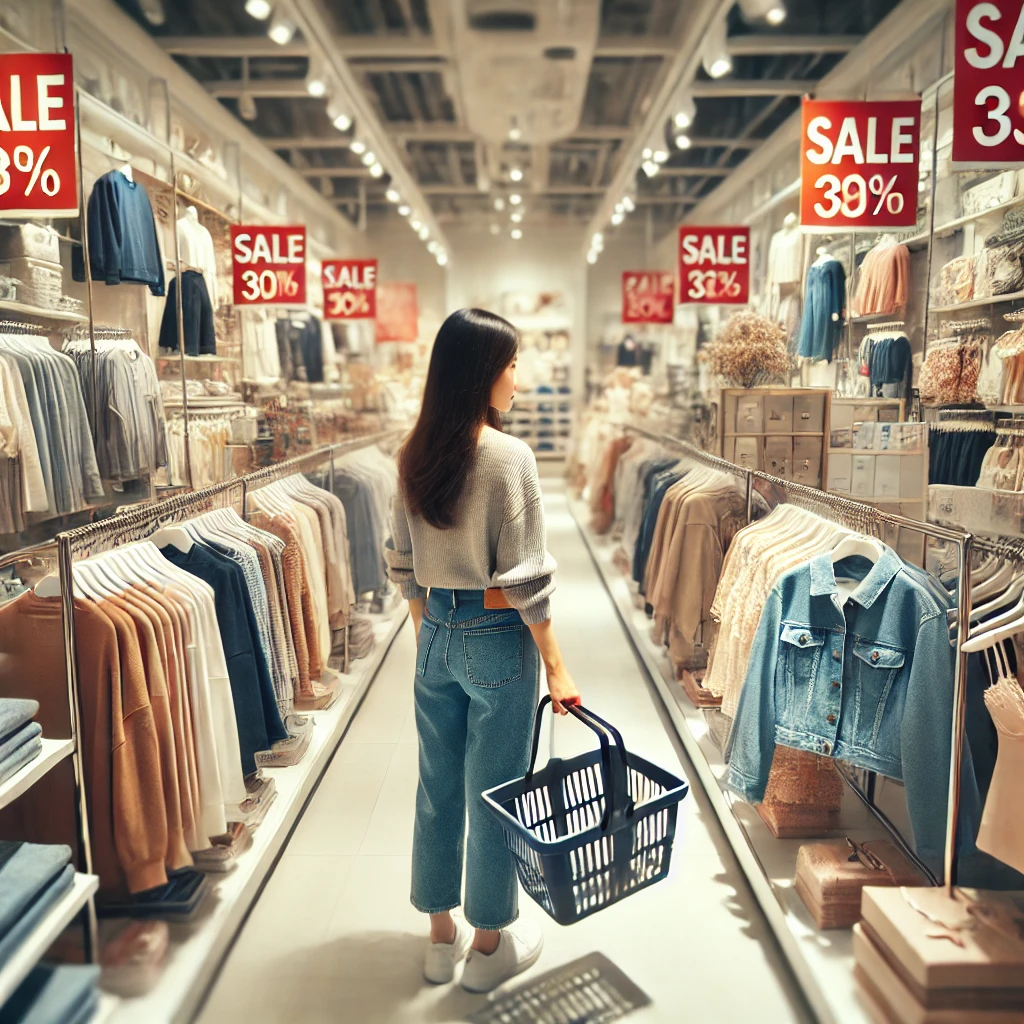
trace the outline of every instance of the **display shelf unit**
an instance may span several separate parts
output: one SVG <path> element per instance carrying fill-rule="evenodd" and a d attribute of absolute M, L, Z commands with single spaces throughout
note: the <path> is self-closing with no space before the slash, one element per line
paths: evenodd
<path fill-rule="evenodd" d="M 983 298 L 977 298 L 950 305 L 930 306 L 928 313 L 932 314 L 958 312 L 963 310 L 1010 303 L 1024 300 L 1024 291 Z"/>
<path fill-rule="evenodd" d="M 661 699 L 744 874 L 817 1020 L 825 1024 L 868 1024 L 870 1019 L 856 996 L 851 931 L 819 931 L 793 886 L 798 849 L 806 840 L 775 840 L 754 807 L 725 790 L 721 782 L 727 768 L 722 754 L 713 741 L 708 715 L 721 712 L 697 709 L 686 696 L 681 683 L 675 681 L 667 653 L 650 640 L 650 620 L 634 604 L 629 584 L 612 562 L 613 544 L 608 538 L 595 536 L 586 528 L 587 510 L 583 504 L 571 499 L 570 507 L 585 543 L 639 657 Z M 841 842 L 845 835 L 862 842 L 887 838 L 887 833 L 850 789 L 845 790 L 842 811 L 843 827 L 827 837 Z"/>
<path fill-rule="evenodd" d="M 59 762 L 71 755 L 74 749 L 74 741 L 70 739 L 63 740 L 42 738 L 42 751 L 35 759 L 27 764 L 8 780 L 0 785 L 0 808 L 5 807 L 27 791 Z"/>
<path fill-rule="evenodd" d="M 52 908 L 32 933 L 0 968 L 0 1006 L 6 1001 L 79 912 L 86 906 L 98 888 L 99 878 L 93 875 L 76 874 L 70 889 Z"/>
<path fill-rule="evenodd" d="M 236 935 L 274 866 L 301 814 L 408 615 L 408 606 L 403 600 L 389 614 L 374 616 L 375 650 L 366 658 L 352 663 L 349 674 L 340 676 L 343 692 L 331 708 L 313 712 L 314 724 L 309 750 L 298 764 L 284 768 L 265 768 L 261 770 L 276 782 L 277 795 L 265 818 L 253 834 L 253 845 L 239 857 L 235 868 L 226 875 L 209 875 L 214 889 L 207 898 L 208 904 L 194 927 L 175 930 L 162 977 L 148 994 L 133 998 L 121 998 L 109 1017 L 110 1024 L 169 1024 L 193 1019 Z"/>
<path fill-rule="evenodd" d="M 85 314 L 31 305 L 11 300 L 0 300 L 0 319 L 7 319 L 6 314 L 12 314 L 18 317 L 31 318 L 57 323 L 68 323 L 85 324 L 89 323 L 89 317 Z"/>

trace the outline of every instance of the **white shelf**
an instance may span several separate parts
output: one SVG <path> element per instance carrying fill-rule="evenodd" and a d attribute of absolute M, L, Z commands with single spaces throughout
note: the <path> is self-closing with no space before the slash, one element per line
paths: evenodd
<path fill-rule="evenodd" d="M 60 740 L 43 738 L 41 753 L 0 786 L 0 808 L 5 807 L 24 793 L 54 766 L 73 752 L 74 745 L 72 739 Z"/>
<path fill-rule="evenodd" d="M 309 748 L 300 763 L 286 768 L 263 768 L 263 772 L 275 780 L 277 796 L 253 836 L 253 846 L 239 857 L 235 868 L 223 876 L 209 875 L 213 890 L 207 898 L 208 908 L 200 912 L 200 921 L 191 929 L 172 929 L 172 942 L 161 978 L 150 992 L 137 998 L 122 998 L 109 1018 L 109 1024 L 167 1024 L 192 1020 L 246 916 L 276 862 L 312 790 L 318 782 L 409 612 L 406 602 L 401 601 L 389 615 L 373 616 L 376 647 L 367 658 L 353 663 L 349 675 L 340 675 L 343 691 L 334 705 L 326 710 L 313 712 L 314 726 Z"/>
<path fill-rule="evenodd" d="M 967 309 L 1004 304 L 1017 301 L 1024 300 L 1024 291 L 984 298 L 978 298 L 947 306 L 930 306 L 929 313 L 939 313 L 956 312 Z"/>
<path fill-rule="evenodd" d="M 89 319 L 87 315 L 43 307 L 34 306 L 11 300 L 0 300 L 0 313 L 10 313 L 25 317 L 64 323 L 88 323 Z"/>
<path fill-rule="evenodd" d="M 851 930 L 818 930 L 793 885 L 798 848 L 807 841 L 775 839 L 752 806 L 722 787 L 726 767 L 721 751 L 714 745 L 705 712 L 693 706 L 674 677 L 666 652 L 650 641 L 650 620 L 633 603 L 629 584 L 612 563 L 612 542 L 592 536 L 584 525 L 587 513 L 581 504 L 570 499 L 572 513 L 621 618 L 663 702 L 738 861 L 817 1020 L 823 1024 L 866 1024 L 870 1021 L 856 995 Z M 840 843 L 846 835 L 859 841 L 887 838 L 887 833 L 849 789 L 844 790 L 841 828 L 827 837 Z M 887 806 L 890 819 L 898 815 Z"/>
<path fill-rule="evenodd" d="M 98 877 L 93 875 L 75 874 L 72 886 L 39 924 L 35 930 L 0 969 L 0 1006 L 6 1001 L 47 951 L 98 888 Z"/>
<path fill-rule="evenodd" d="M 880 450 L 845 447 L 830 447 L 828 450 L 829 454 L 874 455 L 920 456 L 925 454 L 924 449 L 910 449 L 906 450 L 896 449 L 884 449 Z"/>

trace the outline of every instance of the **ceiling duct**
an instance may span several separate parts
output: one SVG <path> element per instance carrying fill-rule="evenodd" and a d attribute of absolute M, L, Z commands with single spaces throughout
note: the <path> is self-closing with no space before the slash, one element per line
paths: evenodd
<path fill-rule="evenodd" d="M 526 144 L 542 144 L 565 138 L 578 128 L 599 29 L 600 5 L 588 0 L 450 0 L 453 51 L 458 54 L 457 86 L 469 130 L 489 142 L 505 142 L 511 137 Z"/>

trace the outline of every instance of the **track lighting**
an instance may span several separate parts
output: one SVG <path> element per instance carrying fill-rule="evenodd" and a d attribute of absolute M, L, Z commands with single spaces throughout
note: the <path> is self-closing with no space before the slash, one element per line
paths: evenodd
<path fill-rule="evenodd" d="M 306 89 L 308 94 L 315 98 L 322 98 L 326 96 L 328 91 L 328 84 L 325 72 L 322 63 L 311 58 L 309 62 L 309 67 L 306 79 Z"/>
<path fill-rule="evenodd" d="M 366 166 L 369 167 L 377 161 L 376 155 L 371 149 L 362 154 L 361 159 L 362 163 Z"/>
<path fill-rule="evenodd" d="M 673 124 L 678 129 L 685 129 L 691 127 L 696 115 L 696 106 L 692 96 L 687 92 L 682 92 L 675 100 L 673 107 Z"/>
<path fill-rule="evenodd" d="M 494 209 L 498 212 L 502 212 L 505 208 L 505 200 L 501 197 L 495 197 L 493 204 Z"/>
<path fill-rule="evenodd" d="M 342 97 L 332 97 L 327 104 L 326 110 L 327 115 L 336 129 L 341 132 L 346 132 L 352 127 L 353 121 L 347 105 Z"/>
<path fill-rule="evenodd" d="M 244 120 L 249 121 L 253 121 L 257 118 L 258 114 L 256 103 L 254 97 L 250 94 L 246 92 L 241 94 L 238 100 L 238 114 Z"/>
<path fill-rule="evenodd" d="M 400 216 L 407 217 L 411 214 L 411 207 L 406 204 L 402 204 L 398 206 L 397 211 Z"/>
<path fill-rule="evenodd" d="M 720 17 L 712 25 L 705 37 L 703 42 L 702 63 L 705 70 L 710 77 L 715 79 L 720 78 L 730 73 L 734 67 L 727 46 L 727 31 L 725 19 Z"/>
<path fill-rule="evenodd" d="M 418 233 L 422 226 L 422 222 L 417 218 L 415 218 L 410 221 L 410 225 L 412 229 Z"/>
<path fill-rule="evenodd" d="M 780 0 L 740 0 L 739 5 L 743 18 L 749 23 L 763 20 L 773 27 L 780 24 L 786 19 L 787 11 L 784 2 Z"/>
<path fill-rule="evenodd" d="M 591 246 L 592 250 L 599 252 L 603 250 L 604 244 L 603 234 L 601 232 L 597 232 L 592 235 Z"/>
<path fill-rule="evenodd" d="M 365 143 L 358 139 L 353 139 L 349 147 L 350 151 L 357 155 L 365 153 L 367 148 Z"/>
<path fill-rule="evenodd" d="M 509 172 L 509 177 L 512 182 L 517 183 L 523 181 L 524 174 L 521 168 L 517 167 L 513 167 Z"/>
<path fill-rule="evenodd" d="M 272 19 L 267 33 L 270 39 L 279 45 L 283 46 L 288 44 L 294 36 L 297 28 L 296 23 L 284 12 L 278 10 Z"/>
<path fill-rule="evenodd" d="M 635 202 L 632 197 L 626 195 L 621 201 L 623 209 L 626 213 L 630 213 L 634 211 L 636 207 Z"/>
<path fill-rule="evenodd" d="M 692 140 L 688 134 L 684 133 L 676 134 L 674 141 L 677 148 L 684 150 L 691 148 L 692 144 Z"/>
<path fill-rule="evenodd" d="M 514 228 L 511 232 L 511 238 L 514 240 L 518 240 L 522 238 L 523 234 L 522 230 L 518 228 Z"/>
<path fill-rule="evenodd" d="M 621 224 L 624 219 L 624 213 L 618 212 L 614 213 L 610 219 L 612 225 L 617 226 Z"/>
<path fill-rule="evenodd" d="M 263 21 L 269 17 L 272 11 L 272 6 L 269 0 L 246 0 L 245 7 L 245 12 L 255 19 Z"/>
<path fill-rule="evenodd" d="M 522 201 L 522 196 L 516 193 L 509 196 L 509 203 L 514 206 L 520 205 Z"/>
<path fill-rule="evenodd" d="M 428 243 L 427 248 L 428 252 L 432 254 L 437 254 L 440 247 L 439 243 L 435 240 L 432 240 Z"/>
<path fill-rule="evenodd" d="M 523 213 L 517 210 L 511 214 L 510 219 L 512 222 L 517 224 L 522 222 L 523 218 Z"/>
<path fill-rule="evenodd" d="M 442 251 L 437 254 L 436 259 L 438 264 L 443 267 L 447 264 L 448 260 L 447 254 Z"/>
<path fill-rule="evenodd" d="M 155 26 L 162 26 L 166 21 L 166 12 L 164 8 L 163 0 L 139 0 L 139 7 L 141 12 L 149 24 Z"/>
<path fill-rule="evenodd" d="M 375 162 L 370 166 L 369 171 L 372 177 L 377 178 L 381 177 L 383 175 L 384 171 L 383 165 L 379 162 Z"/>
<path fill-rule="evenodd" d="M 660 164 L 659 164 L 652 160 L 646 160 L 641 165 L 642 169 L 647 177 L 653 177 L 657 175 L 660 170 Z"/>
<path fill-rule="evenodd" d="M 418 230 L 418 235 L 421 240 L 425 241 L 429 238 L 430 234 L 429 229 L 426 225 L 422 225 Z"/>
<path fill-rule="evenodd" d="M 399 203 L 401 199 L 400 194 L 395 188 L 388 188 L 385 194 L 388 201 L 392 203 Z"/>
<path fill-rule="evenodd" d="M 596 264 L 598 258 L 598 254 L 595 250 L 590 250 L 587 255 L 587 260 L 588 264 Z"/>

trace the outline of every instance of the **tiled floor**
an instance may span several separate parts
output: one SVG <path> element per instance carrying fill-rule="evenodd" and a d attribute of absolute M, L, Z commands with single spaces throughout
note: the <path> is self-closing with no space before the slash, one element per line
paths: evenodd
<path fill-rule="evenodd" d="M 395 644 L 232 951 L 199 1018 L 202 1024 L 312 1024 L 318 1022 L 361 1024 L 414 1024 L 462 1020 L 486 1001 L 455 986 L 431 987 L 420 976 L 425 921 L 408 903 L 416 766 L 416 738 L 412 712 L 413 634 L 407 626 Z M 629 1020 L 705 1024 L 754 1021 L 764 1024 L 808 1019 L 757 907 L 702 794 L 694 789 L 682 805 L 671 878 L 571 928 L 558 927 L 524 896 L 523 912 L 544 926 L 547 948 L 538 966 L 511 985 L 596 950 L 604 954 L 650 997 L 652 1003 Z M 553 614 L 566 660 L 587 702 L 618 726 L 632 749 L 669 768 L 681 765 L 681 755 L 668 732 L 658 700 L 646 682 L 555 482 L 546 485 L 549 545 L 560 565 Z M 588 747 L 591 734 L 576 722 L 557 722 L 556 750 L 563 757 Z"/>

